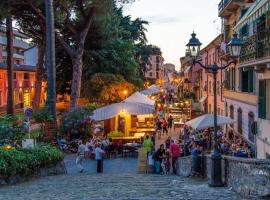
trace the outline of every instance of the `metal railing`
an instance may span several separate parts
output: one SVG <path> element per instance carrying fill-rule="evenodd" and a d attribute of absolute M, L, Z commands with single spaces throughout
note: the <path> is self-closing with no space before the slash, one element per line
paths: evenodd
<path fill-rule="evenodd" d="M 240 63 L 244 63 L 256 60 L 257 59 L 261 59 L 270 56 L 270 31 L 266 30 L 265 30 L 249 37 L 242 39 L 244 40 L 244 44 L 242 48 L 240 59 Z"/>
<path fill-rule="evenodd" d="M 221 0 L 218 6 L 218 11 L 221 12 L 228 4 L 231 0 Z"/>

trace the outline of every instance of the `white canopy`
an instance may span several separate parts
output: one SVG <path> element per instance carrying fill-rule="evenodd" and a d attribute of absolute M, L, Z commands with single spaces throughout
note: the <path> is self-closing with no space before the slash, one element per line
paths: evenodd
<path fill-rule="evenodd" d="M 103 107 L 96 109 L 91 117 L 92 119 L 96 121 L 100 121 L 112 118 L 117 115 L 121 113 L 126 113 L 134 115 L 150 114 L 154 112 L 155 110 L 154 106 L 147 105 L 145 104 L 138 103 L 120 102 L 122 103 L 117 103 L 113 104 Z"/>
<path fill-rule="evenodd" d="M 124 102 L 135 103 L 139 103 L 153 106 L 155 105 L 155 101 L 154 101 L 150 99 L 145 95 L 139 92 L 137 92 L 135 93 L 126 99 L 125 98 Z"/>
<path fill-rule="evenodd" d="M 151 85 L 148 89 L 141 91 L 141 93 L 146 95 L 157 94 L 160 92 L 160 86 L 156 85 Z"/>
<path fill-rule="evenodd" d="M 214 127 L 214 115 L 210 114 L 205 114 L 205 115 L 198 117 L 187 122 L 186 123 L 186 124 L 194 129 L 198 129 L 198 130 L 206 128 Z M 220 126 L 222 125 L 235 123 L 235 121 L 227 117 L 218 115 L 217 118 L 217 125 Z"/>

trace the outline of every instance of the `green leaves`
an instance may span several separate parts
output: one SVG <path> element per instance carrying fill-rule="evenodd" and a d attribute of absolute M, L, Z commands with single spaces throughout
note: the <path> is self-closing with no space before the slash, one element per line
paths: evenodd
<path fill-rule="evenodd" d="M 56 164 L 64 159 L 64 155 L 61 151 L 54 147 L 48 146 L 43 146 L 41 147 L 36 147 L 32 149 L 19 149 L 13 148 L 12 150 L 8 151 L 4 150 L 4 148 L 0 146 L 0 176 L 7 177 L 11 176 L 12 175 L 21 175 L 23 176 L 32 174 L 42 167 L 49 167 Z"/>

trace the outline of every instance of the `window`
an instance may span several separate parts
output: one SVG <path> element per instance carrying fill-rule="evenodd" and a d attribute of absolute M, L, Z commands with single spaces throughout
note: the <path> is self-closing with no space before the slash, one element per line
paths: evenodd
<path fill-rule="evenodd" d="M 153 74 L 152 73 L 151 71 L 149 74 L 151 78 Z"/>
<path fill-rule="evenodd" d="M 230 108 L 230 118 L 233 119 L 234 119 L 234 106 L 232 105 L 231 104 L 229 110 Z M 232 123 L 231 125 L 232 129 L 234 126 Z"/>
<path fill-rule="evenodd" d="M 16 73 L 13 73 L 13 79 L 16 79 Z"/>
<path fill-rule="evenodd" d="M 226 101 L 225 106 L 225 115 L 227 118 L 228 114 L 228 105 Z"/>
<path fill-rule="evenodd" d="M 159 74 L 160 73 L 156 72 L 156 78 L 159 79 Z"/>
<path fill-rule="evenodd" d="M 29 80 L 29 73 L 24 73 L 24 80 Z"/>
<path fill-rule="evenodd" d="M 220 108 L 217 108 L 217 114 L 220 115 Z"/>
<path fill-rule="evenodd" d="M 238 133 L 242 134 L 242 109 L 240 108 L 238 108 L 237 113 L 238 113 L 237 118 L 238 132 Z"/>
<path fill-rule="evenodd" d="M 211 114 L 212 112 L 212 107 L 210 103 L 209 106 L 209 112 L 207 112 Z"/>
<path fill-rule="evenodd" d="M 220 95 L 220 81 L 217 81 L 217 94 Z"/>
<path fill-rule="evenodd" d="M 244 92 L 253 93 L 254 89 L 254 70 L 251 69 L 247 70 L 241 69 L 240 72 L 241 87 L 241 91 Z"/>
<path fill-rule="evenodd" d="M 230 118 L 233 119 L 234 119 L 234 106 L 232 105 L 230 105 Z"/>
<path fill-rule="evenodd" d="M 252 131 L 252 126 L 254 122 L 254 113 L 253 112 L 249 112 L 248 117 L 248 139 L 252 142 L 254 142 L 254 138 L 255 139 L 253 134 Z"/>
<path fill-rule="evenodd" d="M 159 71 L 160 69 L 159 68 L 159 64 L 156 64 L 156 70 Z"/>
<path fill-rule="evenodd" d="M 7 46 L 2 46 L 2 50 L 5 51 L 7 51 Z"/>
<path fill-rule="evenodd" d="M 270 80 L 259 80 L 259 84 L 258 105 L 258 117 L 262 119 L 270 119 Z"/>
<path fill-rule="evenodd" d="M 225 72 L 225 78 L 226 86 L 225 84 L 226 88 L 226 89 L 231 90 L 235 90 L 235 69 L 233 68 L 228 68 Z"/>
<path fill-rule="evenodd" d="M 210 80 L 209 85 L 209 94 L 211 94 L 211 92 L 212 84 Z"/>

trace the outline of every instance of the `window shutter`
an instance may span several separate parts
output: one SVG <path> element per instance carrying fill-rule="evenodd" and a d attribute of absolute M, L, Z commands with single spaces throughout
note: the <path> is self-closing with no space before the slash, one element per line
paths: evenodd
<path fill-rule="evenodd" d="M 258 110 L 259 118 L 264 119 L 266 119 L 266 81 L 264 80 L 260 80 L 259 83 L 259 89 Z"/>

